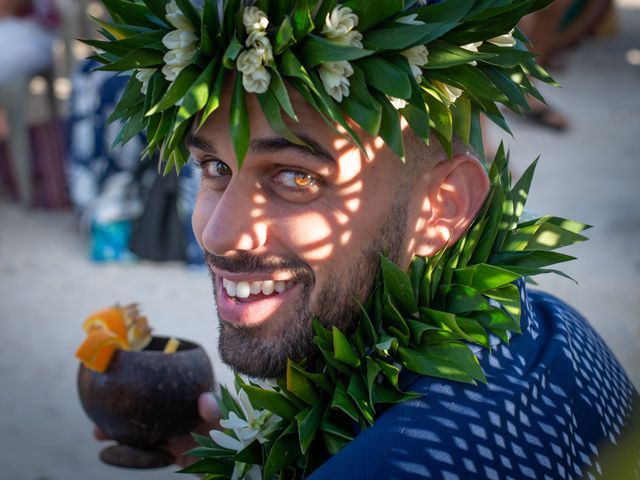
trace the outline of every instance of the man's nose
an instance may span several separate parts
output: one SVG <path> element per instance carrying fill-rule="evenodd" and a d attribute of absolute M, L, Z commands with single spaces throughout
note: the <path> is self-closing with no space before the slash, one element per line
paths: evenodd
<path fill-rule="evenodd" d="M 216 255 L 227 255 L 236 251 L 246 251 L 255 250 L 265 245 L 267 237 L 267 219 L 265 218 L 262 197 L 257 186 L 250 186 L 246 181 L 232 179 L 220 198 L 207 220 L 202 236 L 203 245 L 206 250 Z"/>

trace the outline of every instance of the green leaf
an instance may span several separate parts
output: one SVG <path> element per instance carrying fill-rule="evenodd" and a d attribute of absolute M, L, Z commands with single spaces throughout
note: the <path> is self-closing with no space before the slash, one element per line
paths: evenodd
<path fill-rule="evenodd" d="M 254 408 L 270 410 L 277 415 L 287 420 L 292 420 L 298 412 L 298 410 L 294 404 L 282 395 L 277 392 L 263 389 L 249 385 L 243 385 L 242 388 L 247 394 Z"/>
<path fill-rule="evenodd" d="M 399 113 L 384 94 L 374 90 L 372 94 L 382 108 L 382 115 L 379 133 L 379 136 L 383 139 L 385 143 L 400 159 L 403 163 L 405 160 L 405 154 Z"/>
<path fill-rule="evenodd" d="M 400 368 L 392 364 L 379 359 L 374 360 L 380 368 L 383 373 L 390 383 L 395 389 L 399 389 L 399 380 Z"/>
<path fill-rule="evenodd" d="M 489 262 L 494 265 L 509 270 L 513 267 L 541 268 L 573 260 L 576 258 L 562 253 L 539 250 L 524 250 L 526 251 L 508 252 L 503 252 L 491 255 Z"/>
<path fill-rule="evenodd" d="M 407 324 L 409 328 L 411 337 L 414 343 L 418 344 L 422 343 L 424 334 L 427 332 L 435 330 L 439 330 L 438 327 L 425 323 L 421 321 L 413 320 L 407 320 Z"/>
<path fill-rule="evenodd" d="M 222 89 L 224 84 L 225 70 L 222 66 L 218 65 L 218 70 L 213 84 L 210 90 L 209 97 L 200 117 L 199 128 L 201 128 L 213 112 L 219 108 L 221 99 Z"/>
<path fill-rule="evenodd" d="M 160 101 L 148 111 L 145 115 L 149 116 L 168 109 L 176 105 L 177 102 L 184 97 L 187 92 L 194 84 L 200 75 L 202 71 L 194 65 L 190 65 L 181 71 L 174 82 L 169 87 L 166 93 Z"/>
<path fill-rule="evenodd" d="M 210 95 L 210 83 L 213 76 L 214 69 L 216 66 L 216 61 L 211 61 L 209 64 L 192 85 L 183 98 L 183 102 L 178 111 L 178 119 L 182 121 L 192 117 L 206 106 Z"/>
<path fill-rule="evenodd" d="M 518 321 L 518 332 L 519 330 L 519 322 L 521 311 L 521 304 L 520 293 L 518 287 L 512 284 L 486 292 L 485 295 L 497 301 L 507 313 L 509 313 L 512 317 Z"/>
<path fill-rule="evenodd" d="M 404 345 L 408 344 L 410 337 L 410 331 L 404 319 L 387 294 L 384 302 L 383 311 L 384 318 L 386 321 L 386 325 L 388 332 L 396 337 Z"/>
<path fill-rule="evenodd" d="M 319 36 L 313 34 L 309 34 L 298 51 L 304 64 L 308 69 L 330 61 L 356 60 L 373 54 L 375 52 L 365 49 L 338 44 Z"/>
<path fill-rule="evenodd" d="M 226 49 L 224 53 L 222 61 L 225 68 L 231 70 L 235 70 L 235 62 L 238 56 L 242 50 L 243 46 L 235 35 L 234 35 Z"/>
<path fill-rule="evenodd" d="M 294 366 L 293 362 L 289 359 L 287 363 L 286 382 L 287 390 L 303 401 L 310 405 L 315 404 L 319 398 L 317 393 L 309 379 L 298 371 Z"/>
<path fill-rule="evenodd" d="M 292 427 L 296 433 L 296 424 L 295 420 L 274 443 L 269 452 L 264 468 L 264 478 L 270 478 L 275 475 L 286 467 L 294 462 L 297 457 L 301 455 L 299 440 L 296 434 L 287 433 Z"/>
<path fill-rule="evenodd" d="M 432 30 L 431 26 L 421 25 L 410 25 L 397 23 L 392 26 L 373 30 L 366 33 L 363 38 L 363 45 L 367 48 L 373 50 L 381 50 L 385 51 L 392 50 L 404 50 L 419 44 L 424 44 L 422 39 L 431 34 Z"/>
<path fill-rule="evenodd" d="M 262 465 L 264 462 L 263 450 L 259 441 L 255 440 L 249 444 L 232 457 L 233 461 L 238 462 L 254 464 Z"/>
<path fill-rule="evenodd" d="M 306 143 L 291 131 L 285 123 L 280 112 L 280 105 L 273 92 L 269 90 L 266 92 L 257 96 L 263 113 L 273 131 L 283 138 L 294 144 L 306 146 Z"/>
<path fill-rule="evenodd" d="M 457 314 L 477 310 L 484 310 L 490 308 L 482 295 L 476 290 L 470 287 L 463 285 L 454 284 L 441 287 L 444 295 L 446 296 L 447 312 Z"/>
<path fill-rule="evenodd" d="M 110 124 L 117 120 L 126 116 L 129 110 L 141 104 L 144 98 L 140 89 L 141 89 L 142 84 L 132 75 L 129 79 L 118 102 L 117 106 L 107 119 L 105 123 Z"/>
<path fill-rule="evenodd" d="M 382 118 L 382 107 L 370 93 L 366 84 L 364 74 L 360 68 L 354 65 L 354 74 L 349 78 L 350 82 L 350 95 L 342 100 L 342 106 L 345 113 L 359 124 L 365 130 L 373 136 L 378 135 Z"/>
<path fill-rule="evenodd" d="M 368 356 L 366 358 L 367 369 L 366 378 L 366 385 L 368 398 L 371 405 L 373 405 L 372 394 L 373 388 L 378 378 L 379 374 L 382 370 L 380 366 L 377 361 Z"/>
<path fill-rule="evenodd" d="M 414 372 L 424 375 L 462 382 L 472 383 L 476 380 L 486 383 L 486 379 L 477 359 L 468 347 L 464 343 L 452 342 L 447 344 L 437 345 L 430 345 L 419 351 L 401 347 L 397 352 L 401 363 Z"/>
<path fill-rule="evenodd" d="M 411 392 L 404 392 L 394 389 L 388 387 L 383 384 L 377 384 L 374 388 L 373 395 L 375 404 L 393 404 L 400 403 L 422 397 L 422 394 Z"/>
<path fill-rule="evenodd" d="M 452 313 L 426 308 L 421 308 L 420 311 L 422 321 L 427 322 L 435 326 L 442 331 L 447 332 L 455 333 L 455 339 L 462 339 L 468 341 L 472 341 L 472 338 L 468 337 L 462 328 L 458 325 L 457 316 Z"/>
<path fill-rule="evenodd" d="M 431 127 L 441 134 L 447 141 L 451 141 L 453 133 L 453 126 L 452 117 L 450 109 L 434 96 L 430 94 L 424 96 L 428 109 L 429 118 Z"/>
<path fill-rule="evenodd" d="M 359 417 L 358 408 L 350 397 L 347 392 L 347 385 L 343 379 L 338 379 L 331 404 L 331 408 L 339 410 L 343 412 L 356 422 L 358 421 Z"/>
<path fill-rule="evenodd" d="M 401 310 L 407 314 L 412 314 L 417 312 L 417 304 L 411 281 L 408 274 L 402 270 L 392 262 L 385 255 L 380 255 L 381 270 L 385 287 L 391 296 L 397 303 Z"/>
<path fill-rule="evenodd" d="M 228 462 L 214 458 L 208 458 L 200 460 L 185 468 L 181 469 L 178 473 L 205 473 L 219 475 L 230 479 L 235 465 L 231 462 Z"/>
<path fill-rule="evenodd" d="M 234 87 L 231 103 L 230 120 L 230 131 L 236 157 L 237 165 L 239 169 L 241 168 L 248 149 L 250 138 L 250 127 L 249 118 L 244 89 L 242 82 L 242 73 L 237 72 Z"/>
<path fill-rule="evenodd" d="M 495 288 L 509 284 L 521 277 L 508 270 L 489 264 L 483 263 L 455 270 L 454 274 L 454 278 L 456 282 L 470 287 L 482 293 Z"/>
<path fill-rule="evenodd" d="M 115 21 L 120 23 L 144 27 L 155 28 L 164 26 L 164 23 L 158 23 L 156 19 L 152 16 L 150 10 L 144 5 L 124 0 L 103 0 L 102 3 Z"/>
<path fill-rule="evenodd" d="M 360 360 L 356 352 L 347 338 L 337 327 L 333 326 L 332 330 L 333 334 L 334 358 L 346 364 L 356 368 L 360 365 Z"/>
<path fill-rule="evenodd" d="M 429 50 L 428 62 L 423 68 L 430 70 L 448 68 L 458 65 L 465 65 L 471 62 L 494 56 L 496 54 L 471 51 L 460 47 L 456 45 L 445 41 L 438 40 L 429 44 L 428 50 Z"/>
<path fill-rule="evenodd" d="M 301 0 L 298 4 L 293 14 L 292 21 L 295 38 L 299 41 L 306 37 L 314 29 L 314 25 L 309 4 L 309 0 Z"/>
<path fill-rule="evenodd" d="M 321 424 L 322 419 L 324 415 L 326 407 L 325 403 L 320 401 L 316 401 L 311 408 L 309 408 L 297 415 L 296 418 L 298 429 L 298 436 L 300 440 L 300 446 L 302 454 L 307 454 L 308 450 L 316 436 Z"/>
<path fill-rule="evenodd" d="M 369 399 L 368 391 L 362 376 L 358 374 L 354 374 L 350 380 L 347 392 L 357 406 L 365 420 L 370 427 L 374 422 L 374 411 L 373 406 Z"/>
<path fill-rule="evenodd" d="M 104 66 L 98 68 L 98 70 L 105 71 L 126 71 L 138 68 L 161 68 L 164 64 L 163 57 L 163 53 L 158 50 L 147 48 L 139 48 L 132 51 L 118 60 Z"/>
<path fill-rule="evenodd" d="M 376 0 L 375 8 L 370 8 L 373 6 L 368 3 L 357 0 L 349 0 L 343 4 L 344 6 L 351 8 L 358 17 L 357 31 L 364 32 L 402 11 L 404 7 L 404 0 Z"/>
<path fill-rule="evenodd" d="M 276 68 L 271 68 L 272 78 L 270 86 L 270 91 L 273 93 L 281 107 L 287 114 L 291 118 L 297 122 L 298 120 L 292 104 L 285 84 L 279 72 Z"/>
<path fill-rule="evenodd" d="M 281 53 L 296 41 L 292 24 L 289 16 L 285 16 L 284 20 L 278 29 L 276 34 L 274 52 L 277 56 Z"/>
<path fill-rule="evenodd" d="M 362 59 L 355 62 L 362 70 L 365 76 L 367 83 L 382 93 L 403 99 L 407 99 L 411 96 L 412 88 L 409 75 L 404 71 L 397 68 L 394 64 L 383 58 L 377 56 Z"/>
<path fill-rule="evenodd" d="M 471 135 L 472 117 L 472 109 L 471 102 L 466 95 L 462 95 L 455 103 L 451 105 L 452 121 L 452 125 L 455 133 L 465 144 L 469 144 Z"/>

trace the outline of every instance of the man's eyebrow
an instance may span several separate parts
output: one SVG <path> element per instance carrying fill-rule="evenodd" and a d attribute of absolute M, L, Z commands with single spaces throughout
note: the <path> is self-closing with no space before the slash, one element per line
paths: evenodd
<path fill-rule="evenodd" d="M 208 140 L 204 137 L 192 131 L 190 131 L 185 138 L 185 146 L 188 148 L 193 147 L 205 152 L 214 153 L 215 149 L 214 145 Z"/>
<path fill-rule="evenodd" d="M 250 145 L 250 149 L 252 153 L 259 154 L 275 153 L 282 150 L 289 149 L 327 164 L 336 165 L 336 160 L 332 154 L 317 142 L 310 138 L 304 135 L 296 134 L 306 145 L 299 145 L 281 137 L 274 137 L 258 138 L 252 141 Z"/>

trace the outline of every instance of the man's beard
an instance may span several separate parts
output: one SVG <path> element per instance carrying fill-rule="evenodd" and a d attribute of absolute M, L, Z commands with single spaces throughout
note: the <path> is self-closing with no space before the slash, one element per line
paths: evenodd
<path fill-rule="evenodd" d="M 314 281 L 314 275 L 310 266 L 298 258 L 273 257 L 261 258 L 245 252 L 240 252 L 232 256 L 221 257 L 205 252 L 207 264 L 232 272 L 268 273 L 278 271 L 285 271 L 293 274 L 293 280 L 302 283 L 302 292 L 287 321 L 281 323 L 280 332 L 265 339 L 262 325 L 232 325 L 220 320 L 219 327 L 219 352 L 223 362 L 231 366 L 235 371 L 256 378 L 275 378 L 285 375 L 288 358 L 297 361 L 317 355 L 319 351 L 313 342 L 314 335 L 310 322 L 315 316 L 327 329 L 336 326 L 346 334 L 354 331 L 359 319 L 360 302 L 364 302 L 372 289 L 379 266 L 379 253 L 388 252 L 392 261 L 398 261 L 406 227 L 407 214 L 405 201 L 396 197 L 396 201 L 384 218 L 372 244 L 361 251 L 346 277 L 335 275 L 329 277 L 319 294 L 316 304 L 311 308 L 310 296 Z M 214 296 L 216 296 L 215 280 L 212 275 Z"/>

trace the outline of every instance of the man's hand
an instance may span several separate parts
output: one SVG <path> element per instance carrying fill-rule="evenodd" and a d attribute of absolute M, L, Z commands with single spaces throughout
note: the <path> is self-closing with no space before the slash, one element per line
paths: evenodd
<path fill-rule="evenodd" d="M 200 425 L 193 432 L 206 436 L 211 429 L 220 427 L 219 422 L 221 418 L 221 413 L 217 405 L 213 394 L 207 392 L 200 395 L 198 402 L 198 411 L 202 421 Z M 159 447 L 168 452 L 173 456 L 177 465 L 181 467 L 185 467 L 196 461 L 196 457 L 190 457 L 183 454 L 187 451 L 198 446 L 189 433 L 183 436 L 173 438 Z M 111 440 L 102 430 L 94 426 L 94 435 L 97 440 Z"/>

